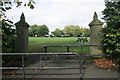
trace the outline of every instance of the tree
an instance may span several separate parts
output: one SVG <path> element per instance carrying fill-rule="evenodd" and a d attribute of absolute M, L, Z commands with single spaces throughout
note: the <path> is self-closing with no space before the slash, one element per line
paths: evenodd
<path fill-rule="evenodd" d="M 90 29 L 86 28 L 85 29 L 85 35 L 86 37 L 90 37 Z"/>
<path fill-rule="evenodd" d="M 115 2 L 111 1 L 113 2 L 106 2 L 105 5 L 106 7 L 103 12 L 104 18 L 103 18 L 106 22 L 106 26 L 103 30 L 103 34 L 104 38 L 103 40 L 103 44 L 107 46 L 103 48 L 105 49 L 104 50 L 106 54 L 110 54 L 114 57 L 117 58 L 115 57 L 119 57 L 120 59 L 120 0 L 119 2 Z"/>
<path fill-rule="evenodd" d="M 39 26 L 35 24 L 35 25 L 30 26 L 29 33 L 29 35 L 34 37 L 34 36 L 38 35 L 37 32 Z"/>
<path fill-rule="evenodd" d="M 55 31 L 51 32 L 54 36 L 58 37 L 62 37 L 61 36 L 63 33 L 63 31 L 58 28 L 56 28 Z"/>
<path fill-rule="evenodd" d="M 81 36 L 89 37 L 90 35 L 90 30 L 87 28 L 80 28 L 81 33 L 80 37 Z"/>
<path fill-rule="evenodd" d="M 15 52 L 15 48 L 14 50 L 15 44 L 15 29 L 11 28 L 13 27 L 13 25 L 12 21 L 11 21 L 7 19 L 3 19 L 6 17 L 5 14 L 6 11 L 12 9 L 12 6 L 15 5 L 17 6 L 15 7 L 18 7 L 22 5 L 23 4 L 25 5 L 23 6 L 27 6 L 31 8 L 32 10 L 34 7 L 33 3 L 34 4 L 36 3 L 32 0 L 28 0 L 30 1 L 28 3 L 24 3 L 19 0 L 13 0 L 15 1 L 11 0 L 0 0 L 0 29 L 2 33 L 1 32 L 2 36 L 2 42 L 1 40 L 2 44 L 2 52 Z"/>
<path fill-rule="evenodd" d="M 0 0 L 0 6 L 1 10 L 0 12 L 3 12 L 1 11 L 5 12 L 7 10 L 13 9 L 11 8 L 13 7 L 11 6 L 16 5 L 16 7 L 20 7 L 23 3 L 24 6 L 27 6 L 31 8 L 32 10 L 34 7 L 35 2 L 32 0 L 28 0 L 28 3 L 24 3 L 20 0 L 13 0 L 15 1 L 11 0 Z"/>
<path fill-rule="evenodd" d="M 43 26 L 39 26 L 39 28 L 37 32 L 38 32 L 38 35 L 44 37 L 44 36 L 49 34 L 49 30 L 47 26 L 45 25 L 41 25 Z"/>
<path fill-rule="evenodd" d="M 90 32 L 88 28 L 84 28 L 80 27 L 77 25 L 67 25 L 69 26 L 65 26 L 65 29 L 64 27 L 63 31 L 66 36 L 73 37 L 78 37 L 79 35 L 79 37 L 83 35 L 84 33 L 84 36 L 88 36 L 86 37 L 90 36 Z"/>
<path fill-rule="evenodd" d="M 30 1 L 27 3 L 22 3 L 22 2 L 18 0 L 13 0 L 15 1 L 11 0 L 0 0 L 0 33 L 1 31 L 0 36 L 1 39 L 1 35 L 2 37 L 2 41 L 0 40 L 0 43 L 2 43 L 2 53 L 12 53 L 16 52 L 15 49 L 15 40 L 16 36 L 15 33 L 16 31 L 13 24 L 11 20 L 5 19 L 6 18 L 5 13 L 6 11 L 12 9 L 12 6 L 15 5 L 17 6 L 15 7 L 18 7 L 22 5 L 20 4 L 24 4 L 24 6 L 27 6 L 31 8 L 32 10 L 34 7 L 33 3 L 34 4 L 36 3 L 32 0 L 28 0 Z M 15 61 L 21 60 L 22 59 L 17 57 L 19 56 L 3 56 L 2 59 L 2 61 L 0 62 L 4 63 L 9 62 L 12 58 L 12 60 L 15 59 Z M 0 49 L 1 51 L 1 47 Z"/>
<path fill-rule="evenodd" d="M 65 29 L 64 27 L 63 31 L 65 35 L 65 36 L 72 37 L 74 33 L 73 32 L 74 28 L 73 30 L 74 26 L 75 25 L 67 25 L 69 26 L 65 26 Z"/>
<path fill-rule="evenodd" d="M 36 25 L 32 25 L 29 30 L 29 35 L 34 37 L 37 36 L 41 36 L 42 37 L 48 34 L 49 32 L 49 30 L 47 26 L 45 25 L 38 25 L 34 24 Z"/>
<path fill-rule="evenodd" d="M 79 26 L 77 25 L 73 27 L 73 33 L 75 37 L 79 36 L 81 34 L 81 30 Z"/>
<path fill-rule="evenodd" d="M 15 35 L 16 37 L 15 33 L 15 29 L 11 28 L 14 27 L 12 22 L 8 20 L 4 20 L 3 18 L 2 23 L 2 52 L 4 53 L 11 52 L 15 52 Z"/>

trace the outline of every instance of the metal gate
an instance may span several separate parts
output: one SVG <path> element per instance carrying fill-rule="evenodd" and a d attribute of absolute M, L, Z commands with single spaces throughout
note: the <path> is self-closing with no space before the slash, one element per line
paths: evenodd
<path fill-rule="evenodd" d="M 84 59 L 79 54 L 75 53 L 3 53 L 2 56 L 21 56 L 22 62 L 21 61 L 21 66 L 13 66 L 15 67 L 11 66 L 12 67 L 4 66 L 0 68 L 4 71 L 4 70 L 8 71 L 6 70 L 11 70 L 16 71 L 15 75 L 13 76 L 12 75 L 14 74 L 8 74 L 12 76 L 13 77 L 4 77 L 7 74 L 3 74 L 3 79 L 3 80 L 16 79 L 18 80 L 20 78 L 22 80 L 32 80 L 36 78 L 38 79 L 45 78 L 73 78 L 82 79 L 82 78 L 84 74 Z M 26 64 L 26 63 L 30 63 L 32 61 L 37 61 L 31 64 L 27 65 Z M 37 59 L 38 58 L 40 59 Z"/>
<path fill-rule="evenodd" d="M 89 54 L 83 55 L 75 53 L 70 53 L 66 52 L 68 53 L 4 53 L 0 55 L 5 56 L 20 56 L 21 58 L 21 66 L 4 66 L 0 68 L 1 69 L 3 70 L 3 80 L 52 80 L 59 79 L 61 80 L 62 78 L 67 80 L 68 79 L 72 80 L 75 79 L 79 80 L 83 80 L 87 78 L 93 78 L 91 79 L 95 80 L 99 78 L 102 78 L 98 80 L 102 80 L 104 77 L 104 80 L 118 80 L 120 78 L 119 76 L 119 72 L 115 71 L 110 71 L 102 69 L 95 68 L 94 64 L 93 66 L 93 59 L 96 58 L 103 57 L 107 55 L 93 55 Z M 16 71 L 15 75 L 13 77 L 13 74 L 4 74 L 4 70 L 6 71 L 8 70 L 12 71 Z M 11 77 L 7 77 L 4 75 L 11 75 Z M 91 64 L 90 65 L 86 63 L 92 63 L 92 67 Z M 30 64 L 27 63 L 29 62 Z M 89 59 L 91 60 L 88 60 Z M 111 75 L 108 75 L 109 74 Z"/>

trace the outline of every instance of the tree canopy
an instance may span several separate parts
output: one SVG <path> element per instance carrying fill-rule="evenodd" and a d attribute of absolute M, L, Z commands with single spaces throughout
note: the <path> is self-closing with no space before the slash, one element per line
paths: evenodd
<path fill-rule="evenodd" d="M 30 7 L 32 10 L 34 8 L 34 4 L 35 4 L 34 0 L 28 0 L 28 2 L 26 3 L 20 0 L 0 0 L 0 2 L 1 10 L 4 11 L 12 9 L 12 6 L 15 5 L 17 6 L 15 7 L 20 7 L 22 5 Z"/>
<path fill-rule="evenodd" d="M 103 18 L 106 22 L 106 26 L 103 31 L 104 39 L 103 40 L 103 44 L 107 46 L 105 47 L 104 48 L 105 53 L 110 54 L 112 54 L 115 58 L 115 56 L 120 58 L 120 0 L 119 2 L 115 2 L 111 1 L 113 2 L 106 2 L 105 5 L 106 7 L 103 12 L 104 18 Z"/>
<path fill-rule="evenodd" d="M 29 35 L 34 37 L 35 36 L 43 37 L 48 34 L 49 34 L 49 28 L 45 25 L 38 25 L 34 24 L 36 25 L 32 25 L 29 30 Z"/>
<path fill-rule="evenodd" d="M 72 36 L 76 37 L 80 36 L 78 37 L 83 36 L 87 36 L 87 38 L 90 34 L 90 32 L 88 28 L 83 28 L 77 25 L 68 25 L 64 27 L 63 32 L 65 36 L 70 36 L 74 37 Z"/>
<path fill-rule="evenodd" d="M 55 31 L 51 32 L 54 36 L 59 37 L 61 37 L 63 33 L 63 31 L 58 28 L 56 28 Z"/>
<path fill-rule="evenodd" d="M 7 21 L 3 19 L 2 22 L 2 51 L 3 53 L 10 52 L 15 52 L 15 36 L 16 38 L 15 33 L 15 29 L 11 28 L 14 27 L 12 22 L 7 20 Z"/>

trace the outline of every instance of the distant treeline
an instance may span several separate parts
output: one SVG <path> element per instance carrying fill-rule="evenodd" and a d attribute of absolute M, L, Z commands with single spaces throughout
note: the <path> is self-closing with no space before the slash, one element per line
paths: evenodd
<path fill-rule="evenodd" d="M 37 24 L 30 26 L 29 31 L 29 36 L 34 37 L 79 37 L 83 36 L 88 37 L 90 36 L 90 30 L 87 28 L 80 27 L 79 25 L 69 25 L 65 26 L 63 30 L 62 30 L 58 28 L 57 28 L 53 31 L 52 31 L 50 35 L 49 33 L 49 28 L 45 25 L 35 25 Z"/>

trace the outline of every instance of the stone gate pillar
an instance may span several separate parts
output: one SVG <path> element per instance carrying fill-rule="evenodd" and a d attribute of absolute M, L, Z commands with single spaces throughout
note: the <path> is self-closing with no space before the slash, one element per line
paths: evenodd
<path fill-rule="evenodd" d="M 95 11 L 92 22 L 89 24 L 90 28 L 90 45 L 101 45 L 102 36 L 101 35 L 102 28 L 103 22 L 102 22 L 99 20 L 98 19 L 97 13 Z M 90 53 L 93 54 L 101 54 L 102 52 L 101 47 L 99 46 L 90 46 Z"/>
<path fill-rule="evenodd" d="M 29 24 L 25 22 L 25 17 L 23 13 L 22 14 L 20 18 L 20 21 L 16 23 L 15 22 L 16 30 L 16 36 L 17 34 L 16 41 L 16 52 L 21 53 L 27 53 L 28 49 L 28 32 Z"/>

